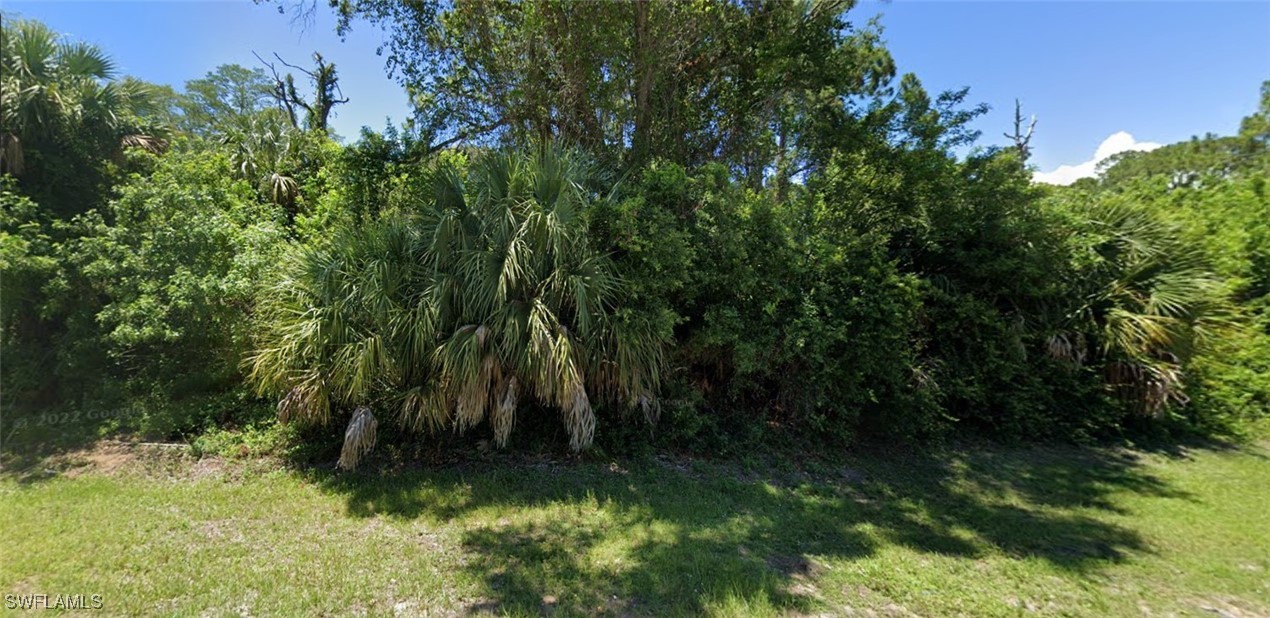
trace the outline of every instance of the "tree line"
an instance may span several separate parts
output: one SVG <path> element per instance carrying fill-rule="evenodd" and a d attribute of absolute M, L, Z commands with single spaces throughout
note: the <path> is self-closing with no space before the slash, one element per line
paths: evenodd
<path fill-rule="evenodd" d="M 1232 136 L 1209 135 L 1146 153 L 1119 154 L 1097 177 L 1059 188 L 1032 183 L 1022 116 L 1006 147 L 980 145 L 968 90 L 929 94 L 915 75 L 899 73 L 876 24 L 852 22 L 851 2 L 410 3 L 337 0 L 341 31 L 370 24 L 386 29 L 388 66 L 415 103 L 410 121 L 340 142 L 327 125 L 344 100 L 335 67 L 315 53 L 313 69 L 261 59 L 262 67 L 223 66 L 177 90 L 117 75 L 108 54 L 30 21 L 5 19 L 0 167 L 0 307 L 5 417 L 57 409 L 131 409 L 108 428 L 172 437 L 268 419 L 314 427 L 312 440 L 347 441 L 340 462 L 353 466 L 382 433 L 406 441 L 474 431 L 505 447 L 519 433 L 575 450 L 653 444 L 718 453 L 792 440 L 831 449 L 866 440 L 919 444 L 965 434 L 1004 440 L 1088 441 L 1141 433 L 1239 436 L 1257 431 L 1270 405 L 1270 228 L 1265 187 L 1270 157 L 1270 85 L 1262 85 L 1260 109 Z M 286 11 L 327 10 L 304 2 Z"/>

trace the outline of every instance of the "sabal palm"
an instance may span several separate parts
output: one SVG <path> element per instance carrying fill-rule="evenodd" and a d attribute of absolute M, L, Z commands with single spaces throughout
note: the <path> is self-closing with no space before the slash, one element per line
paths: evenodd
<path fill-rule="evenodd" d="M 592 398 L 611 401 L 652 414 L 666 338 L 638 316 L 618 310 L 625 292 L 608 258 L 596 252 L 587 239 L 587 210 L 597 197 L 584 190 L 586 167 L 572 154 L 550 147 L 530 154 L 490 154 L 476 161 L 467 176 L 452 168 L 435 169 L 435 195 L 418 213 L 393 215 L 367 229 L 344 234 L 325 247 L 296 251 L 284 267 L 285 275 L 263 304 L 264 328 L 260 349 L 251 361 L 252 376 L 262 388 L 284 393 L 279 413 L 321 421 L 330 419 L 332 405 L 346 410 L 366 402 L 388 403 L 404 425 L 415 427 L 453 425 L 460 431 L 489 419 L 497 444 L 505 445 L 523 399 L 561 410 L 575 451 L 590 445 L 596 425 Z"/>
<path fill-rule="evenodd" d="M 69 42 L 40 22 L 24 20 L 11 20 L 3 28 L 0 47 L 0 137 L 4 141 L 0 152 L 0 169 L 16 174 L 23 172 L 23 142 L 37 143 L 72 136 L 78 139 L 102 139 L 109 148 L 130 145 L 156 150 L 163 147 L 163 142 L 154 131 L 144 131 L 131 112 L 145 105 L 151 97 L 150 87 L 134 80 L 115 80 L 115 65 L 99 48 L 85 43 Z"/>
<path fill-rule="evenodd" d="M 238 118 L 234 126 L 224 127 L 221 133 L 221 142 L 229 147 L 229 153 L 234 174 L 238 177 L 254 182 L 261 194 L 276 204 L 290 206 L 298 195 L 298 183 L 289 172 L 289 168 L 293 167 L 301 149 L 303 136 L 283 118 L 281 110 L 268 109 L 261 112 Z"/>
<path fill-rule="evenodd" d="M 1094 343 L 1093 353 L 1103 362 L 1106 382 L 1142 412 L 1155 415 L 1171 403 L 1184 402 L 1183 367 L 1206 328 L 1223 318 L 1223 304 L 1215 278 L 1205 266 L 1199 249 L 1182 242 L 1177 230 L 1121 197 L 1114 197 L 1110 202 L 1091 206 L 1087 212 L 1089 261 L 1080 274 L 1085 290 L 1082 304 L 1069 316 L 1072 327 Z M 1051 340 L 1051 353 L 1070 357 L 1078 348 L 1068 335 Z"/>

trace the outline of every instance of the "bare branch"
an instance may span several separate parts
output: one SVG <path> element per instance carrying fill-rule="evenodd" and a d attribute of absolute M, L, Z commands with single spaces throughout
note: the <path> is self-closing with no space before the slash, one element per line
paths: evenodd
<path fill-rule="evenodd" d="M 270 70 L 274 81 L 274 86 L 271 95 L 282 110 L 287 113 L 290 122 L 293 127 L 298 127 L 298 121 L 295 109 L 295 103 L 287 87 L 287 82 L 278 71 L 272 62 L 264 60 L 258 53 L 253 50 L 253 54 L 259 62 Z M 290 78 L 289 74 L 286 78 Z"/>
<path fill-rule="evenodd" d="M 428 147 L 427 152 L 430 154 L 441 150 L 459 142 L 490 132 L 506 123 L 503 119 L 489 124 L 462 131 L 450 138 Z"/>
<path fill-rule="evenodd" d="M 1003 134 L 1007 139 L 1011 139 L 1022 160 L 1025 161 L 1030 157 L 1030 140 L 1032 137 L 1037 123 L 1037 119 L 1035 115 L 1032 116 L 1026 130 L 1023 129 L 1024 120 L 1021 111 L 1021 105 L 1020 100 L 1016 99 L 1013 134 L 1009 133 Z"/>
<path fill-rule="evenodd" d="M 275 58 L 285 66 L 299 71 L 307 75 L 311 78 L 317 78 L 315 73 L 301 67 L 291 64 L 287 62 L 276 52 L 274 52 Z"/>

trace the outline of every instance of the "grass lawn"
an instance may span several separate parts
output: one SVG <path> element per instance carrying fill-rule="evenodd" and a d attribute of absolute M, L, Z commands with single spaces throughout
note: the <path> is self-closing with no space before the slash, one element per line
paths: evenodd
<path fill-rule="evenodd" d="M 1167 454 L 1062 448 L 961 449 L 926 458 L 857 454 L 840 464 L 747 466 L 668 459 L 572 464 L 497 459 L 432 470 L 348 474 L 274 469 L 242 462 L 169 456 L 142 465 L 112 462 L 110 454 L 82 455 L 98 465 L 38 479 L 9 475 L 0 481 L 0 593 L 101 594 L 106 615 L 504 615 L 895 615 L 1270 616 L 1270 461 L 1265 446 Z"/>

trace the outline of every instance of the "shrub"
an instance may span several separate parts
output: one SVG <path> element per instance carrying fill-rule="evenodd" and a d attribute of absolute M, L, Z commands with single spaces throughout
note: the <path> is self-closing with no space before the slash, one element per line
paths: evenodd
<path fill-rule="evenodd" d="M 590 445 L 597 424 L 592 398 L 654 414 L 665 338 L 644 316 L 625 307 L 629 293 L 609 262 L 590 242 L 588 217 L 598 197 L 586 189 L 587 167 L 578 156 L 548 146 L 526 155 L 491 153 L 477 160 L 466 175 L 448 165 L 434 173 L 434 199 L 415 213 L 390 214 L 363 227 L 348 229 L 328 242 L 290 252 L 262 307 L 260 338 L 251 363 L 251 377 L 262 392 L 281 395 L 280 417 L 322 423 L 364 404 L 391 412 L 399 423 L 417 429 L 452 425 L 461 431 L 489 420 L 497 444 L 505 446 L 523 399 L 561 411 L 575 451 Z"/>

